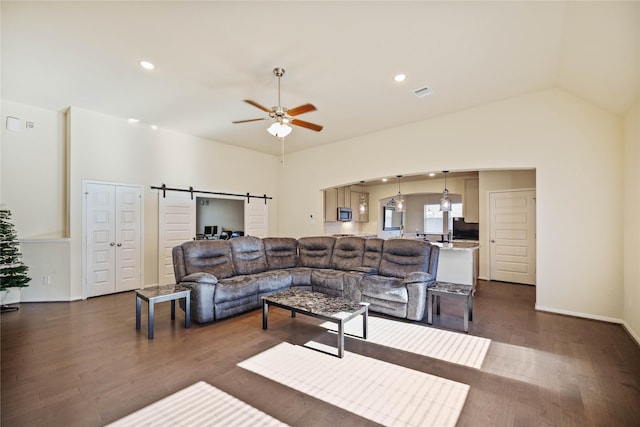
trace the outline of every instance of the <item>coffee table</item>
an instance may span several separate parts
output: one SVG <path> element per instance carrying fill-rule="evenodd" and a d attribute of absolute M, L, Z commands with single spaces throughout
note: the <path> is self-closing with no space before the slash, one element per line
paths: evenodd
<path fill-rule="evenodd" d="M 144 299 L 148 304 L 148 339 L 154 339 L 154 304 L 166 301 L 171 301 L 171 319 L 175 319 L 175 301 L 182 298 L 185 298 L 185 328 L 190 328 L 190 288 L 178 285 L 164 285 L 162 286 L 154 286 L 137 290 L 136 291 L 136 329 L 140 329 L 141 325 L 141 304 Z"/>
<path fill-rule="evenodd" d="M 336 323 L 338 327 L 337 350 L 339 359 L 344 357 L 344 326 L 346 322 L 360 315 L 363 316 L 363 338 L 367 340 L 368 309 L 369 303 L 357 303 L 347 299 L 328 295 L 322 293 L 295 289 L 290 289 L 262 297 L 263 303 L 263 330 L 267 330 L 268 322 L 268 307 L 271 305 L 291 311 L 291 317 L 295 317 L 296 313 L 307 315 Z"/>

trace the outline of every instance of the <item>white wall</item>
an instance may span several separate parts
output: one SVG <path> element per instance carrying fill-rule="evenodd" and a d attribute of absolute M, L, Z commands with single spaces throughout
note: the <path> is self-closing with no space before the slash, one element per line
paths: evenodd
<path fill-rule="evenodd" d="M 619 320 L 622 315 L 622 241 L 613 239 L 604 247 L 583 231 L 599 229 L 602 223 L 602 212 L 593 208 L 593 196 L 598 195 L 601 205 L 619 206 L 622 199 L 622 119 L 559 90 L 545 90 L 412 124 L 288 155 L 287 166 L 281 173 L 280 233 L 296 236 L 322 233 L 322 223 L 310 224 L 306 219 L 309 212 L 320 214 L 323 205 L 320 189 L 387 175 L 412 174 L 433 170 L 536 169 L 538 269 L 537 306 L 542 309 L 609 320 Z M 613 209 L 607 212 L 609 223 L 618 225 L 622 220 L 622 211 Z M 568 230 L 562 218 L 571 218 L 578 226 Z"/>
<path fill-rule="evenodd" d="M 143 124 L 131 124 L 122 119 L 73 107 L 69 111 L 70 169 L 71 278 L 71 298 L 82 297 L 81 276 L 81 183 L 83 179 L 112 181 L 145 185 L 144 229 L 145 233 L 144 284 L 157 283 L 158 191 L 149 188 L 163 183 L 170 187 L 188 188 L 192 187 L 197 190 L 236 193 L 266 194 L 278 198 L 276 171 L 278 167 L 278 157 L 251 151 L 162 129 L 154 130 Z M 277 233 L 277 223 L 270 218 L 277 218 L 277 204 L 269 202 L 270 229 Z M 211 162 L 221 158 L 236 160 L 227 162 Z"/>
<path fill-rule="evenodd" d="M 625 325 L 635 337 L 636 341 L 640 342 L 640 211 L 640 102 L 625 116 L 625 130 L 624 171 L 625 176 L 624 199 L 624 217 L 623 228 L 617 232 L 623 233 L 624 245 L 624 305 L 623 309 Z"/>
<path fill-rule="evenodd" d="M 67 236 L 66 199 L 65 124 L 65 113 L 47 110 L 2 100 L 1 189 L 1 207 L 11 210 L 18 238 L 58 238 Z M 21 121 L 21 131 L 16 132 L 6 130 L 6 116 L 18 117 Z M 24 127 L 26 121 L 34 122 L 34 128 L 29 130 Z"/>

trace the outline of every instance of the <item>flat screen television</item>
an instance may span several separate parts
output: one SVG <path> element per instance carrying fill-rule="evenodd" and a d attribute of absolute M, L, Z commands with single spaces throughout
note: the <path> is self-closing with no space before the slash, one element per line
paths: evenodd
<path fill-rule="evenodd" d="M 464 218 L 454 218 L 453 223 L 453 240 L 479 240 L 479 223 L 468 223 L 464 221 Z"/>

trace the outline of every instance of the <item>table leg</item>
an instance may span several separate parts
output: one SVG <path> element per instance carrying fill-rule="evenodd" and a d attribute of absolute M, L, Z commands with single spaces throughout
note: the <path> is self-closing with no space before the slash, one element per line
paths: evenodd
<path fill-rule="evenodd" d="M 367 339 L 368 335 L 368 306 L 366 306 L 363 315 L 363 339 Z"/>
<path fill-rule="evenodd" d="M 465 297 L 464 308 L 464 331 L 468 333 L 469 319 L 469 297 Z"/>
<path fill-rule="evenodd" d="M 154 337 L 154 302 L 150 300 L 148 303 L 148 339 L 153 339 Z"/>
<path fill-rule="evenodd" d="M 262 326 L 263 330 L 266 330 L 267 329 L 268 319 L 268 304 L 266 300 L 263 300 L 263 317 Z"/>
<path fill-rule="evenodd" d="M 469 302 L 470 300 L 469 307 L 469 320 L 472 321 L 473 321 L 473 301 L 474 297 L 473 294 L 470 294 L 469 297 Z"/>
<path fill-rule="evenodd" d="M 341 320 L 338 323 L 338 356 L 339 358 L 343 358 L 344 352 L 344 322 L 345 321 Z"/>
<path fill-rule="evenodd" d="M 185 297 L 185 328 L 190 328 L 190 297 Z"/>
<path fill-rule="evenodd" d="M 428 290 L 427 301 L 427 322 L 428 324 L 432 324 L 433 312 L 433 294 L 429 291 Z"/>
<path fill-rule="evenodd" d="M 140 329 L 141 325 L 141 307 L 142 299 L 138 296 L 136 296 L 136 329 Z"/>
<path fill-rule="evenodd" d="M 436 295 L 435 297 L 436 301 L 436 314 L 439 315 L 440 315 L 440 295 Z"/>
<path fill-rule="evenodd" d="M 170 302 L 171 304 L 171 320 L 175 320 L 175 300 L 172 299 Z"/>

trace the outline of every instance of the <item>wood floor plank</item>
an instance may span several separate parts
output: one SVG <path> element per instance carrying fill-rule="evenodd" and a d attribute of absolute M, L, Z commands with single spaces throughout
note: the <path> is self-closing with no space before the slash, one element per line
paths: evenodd
<path fill-rule="evenodd" d="M 155 340 L 146 339 L 146 310 L 141 330 L 135 330 L 135 294 L 128 292 L 69 303 L 23 303 L 18 311 L 1 315 L 0 419 L 2 426 L 102 426 L 202 380 L 291 425 L 310 426 L 341 425 L 369 426 L 375 423 L 239 368 L 236 364 L 284 341 L 301 345 L 311 340 L 334 346 L 336 337 L 323 331 L 319 320 L 303 316 L 292 319 L 285 310 L 271 310 L 269 330 L 262 331 L 260 309 L 208 325 L 193 324 L 185 330 L 183 312 L 178 309 L 175 321 L 170 320 L 169 304 L 156 305 Z M 495 282 L 480 281 L 474 303 L 474 317 L 468 333 L 492 340 L 482 367 L 475 369 L 350 338 L 345 339 L 345 350 L 469 385 L 469 392 L 457 426 L 543 426 L 640 425 L 640 348 L 619 325 L 535 311 L 535 287 Z M 442 315 L 434 317 L 434 328 L 462 329 L 462 305 L 458 298 L 441 298 Z"/>

